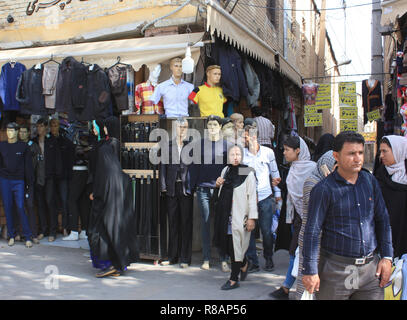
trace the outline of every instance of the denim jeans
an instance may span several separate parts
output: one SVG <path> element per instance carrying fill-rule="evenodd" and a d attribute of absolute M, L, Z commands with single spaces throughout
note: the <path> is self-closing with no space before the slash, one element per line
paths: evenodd
<path fill-rule="evenodd" d="M 296 279 L 296 278 L 291 275 L 293 269 L 295 257 L 296 256 L 290 255 L 289 266 L 287 271 L 286 278 L 283 284 L 284 287 L 290 289 L 293 285 Z"/>
<path fill-rule="evenodd" d="M 263 254 L 265 259 L 271 259 L 273 255 L 273 247 L 274 241 L 273 236 L 271 230 L 272 223 L 272 219 L 275 209 L 275 202 L 271 195 L 265 199 L 261 200 L 258 204 L 258 215 L 259 213 L 258 221 L 262 235 L 263 243 Z M 258 258 L 256 252 L 256 241 L 254 231 L 251 234 L 249 246 L 246 255 L 250 263 L 254 265 L 259 266 Z"/>
<path fill-rule="evenodd" d="M 213 188 L 206 188 L 198 187 L 196 192 L 197 196 L 199 210 L 201 215 L 201 229 L 202 241 L 203 261 L 209 261 L 211 256 L 210 223 L 210 200 L 213 194 Z M 219 252 L 220 260 L 225 261 L 228 256 L 224 253 Z"/>

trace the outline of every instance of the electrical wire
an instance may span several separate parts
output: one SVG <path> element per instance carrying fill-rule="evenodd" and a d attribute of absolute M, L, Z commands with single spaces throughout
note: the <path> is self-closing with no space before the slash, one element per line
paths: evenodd
<path fill-rule="evenodd" d="M 242 5 L 251 7 L 264 8 L 276 10 L 281 11 L 304 11 L 302 12 L 309 11 L 314 11 L 316 10 L 321 11 L 325 11 L 342 10 L 345 8 L 341 7 L 330 8 L 320 9 L 298 9 L 280 8 L 268 6 L 265 6 L 250 4 L 239 1 L 239 4 Z M 346 6 L 346 9 L 359 7 L 372 5 L 373 4 L 382 3 L 382 1 L 375 1 L 377 2 L 372 2 L 368 3 Z"/>
<path fill-rule="evenodd" d="M 380 75 L 393 74 L 389 72 L 384 72 L 382 73 L 365 73 L 355 74 L 337 75 L 319 76 L 315 77 L 303 78 L 303 80 L 319 79 L 328 78 L 346 77 L 359 76 L 365 76 Z"/>

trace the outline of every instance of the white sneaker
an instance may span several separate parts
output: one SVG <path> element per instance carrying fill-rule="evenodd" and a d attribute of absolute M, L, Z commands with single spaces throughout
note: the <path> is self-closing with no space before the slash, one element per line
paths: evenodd
<path fill-rule="evenodd" d="M 184 268 L 184 269 L 188 268 L 189 265 L 186 263 L 180 263 L 180 268 Z"/>
<path fill-rule="evenodd" d="M 222 261 L 221 266 L 222 271 L 226 273 L 230 272 L 230 269 L 226 261 Z"/>
<path fill-rule="evenodd" d="M 71 231 L 70 235 L 66 237 L 63 237 L 62 240 L 67 241 L 75 241 L 79 240 L 79 236 L 78 232 L 74 231 Z"/>
<path fill-rule="evenodd" d="M 15 239 L 14 238 L 10 238 L 8 242 L 9 247 L 10 246 L 13 246 L 15 243 Z"/>
<path fill-rule="evenodd" d="M 79 235 L 79 239 L 82 240 L 87 240 L 88 238 L 86 234 L 86 230 L 85 232 L 84 230 L 80 232 Z"/>
<path fill-rule="evenodd" d="M 201 267 L 201 269 L 205 270 L 209 270 L 210 269 L 209 262 L 210 261 L 204 261 Z"/>

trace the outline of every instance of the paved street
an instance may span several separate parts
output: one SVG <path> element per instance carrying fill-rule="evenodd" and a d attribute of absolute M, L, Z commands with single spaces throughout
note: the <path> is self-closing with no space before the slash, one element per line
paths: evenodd
<path fill-rule="evenodd" d="M 0 299 L 5 300 L 11 299 L 66 300 L 110 299 L 180 300 L 257 300 L 270 299 L 267 294 L 283 283 L 288 263 L 288 252 L 282 249 L 274 254 L 275 269 L 273 273 L 267 273 L 263 271 L 249 275 L 246 281 L 241 283 L 241 287 L 235 290 L 227 291 L 220 290 L 220 286 L 227 280 L 229 275 L 221 272 L 219 264 L 214 266 L 211 271 L 204 271 L 199 268 L 201 256 L 200 252 L 194 253 L 192 266 L 187 269 L 180 269 L 178 265 L 166 266 L 154 265 L 152 261 L 145 260 L 131 265 L 126 274 L 120 277 L 111 277 L 100 279 L 95 278 L 96 269 L 92 268 L 86 240 L 63 242 L 59 236 L 56 242 L 51 244 L 45 239 L 39 244 L 30 249 L 26 249 L 23 242 L 18 242 L 13 247 L 9 247 L 4 239 L 0 239 Z M 261 265 L 265 265 L 262 258 Z"/>

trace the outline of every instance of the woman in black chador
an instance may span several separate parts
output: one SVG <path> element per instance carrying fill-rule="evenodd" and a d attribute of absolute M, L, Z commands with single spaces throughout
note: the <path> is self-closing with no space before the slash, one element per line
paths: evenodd
<path fill-rule="evenodd" d="M 93 266 L 102 270 L 95 277 L 117 276 L 124 272 L 129 265 L 138 259 L 135 216 L 132 210 L 132 191 L 130 177 L 123 172 L 119 160 L 120 141 L 115 136 L 119 130 L 118 119 L 113 117 L 106 120 L 92 122 L 93 133 L 99 138 L 90 162 L 90 173 L 93 179 L 92 208 L 89 221 L 88 236 Z"/>

